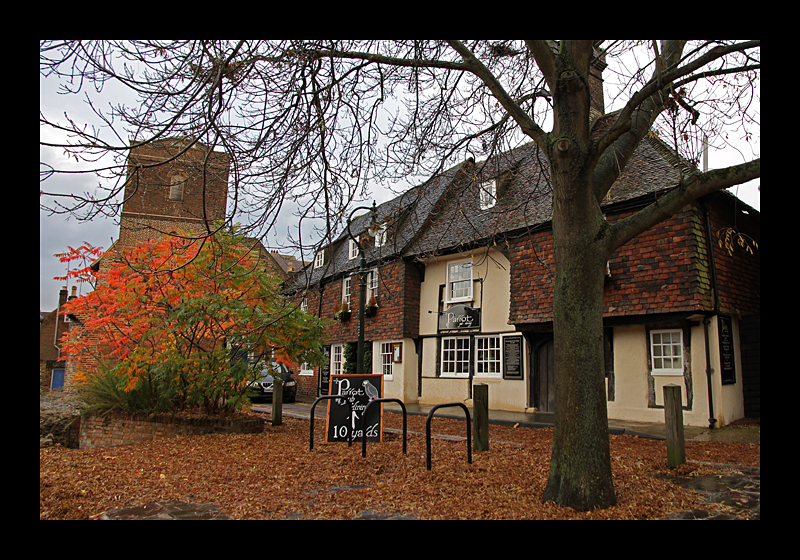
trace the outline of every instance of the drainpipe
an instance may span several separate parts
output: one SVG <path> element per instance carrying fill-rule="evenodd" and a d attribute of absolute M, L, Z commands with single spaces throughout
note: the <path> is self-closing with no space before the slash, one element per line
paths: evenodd
<path fill-rule="evenodd" d="M 324 286 L 323 279 L 320 279 L 318 286 L 319 294 L 318 307 L 318 311 L 317 316 L 321 318 L 322 316 L 322 305 L 324 293 Z M 320 367 L 318 371 L 317 380 L 317 397 L 319 397 L 321 392 L 321 379 L 322 367 Z M 330 366 L 330 361 L 328 365 Z"/>
<path fill-rule="evenodd" d="M 714 430 L 717 420 L 713 412 L 712 375 L 709 340 L 709 325 L 711 317 L 718 315 L 720 307 L 716 274 L 710 219 L 710 213 L 707 205 L 704 200 L 700 200 L 700 204 L 704 211 L 706 226 L 708 256 L 711 274 L 711 282 L 714 295 L 714 306 L 712 314 L 707 314 L 703 321 L 705 338 L 706 370 L 709 413 L 709 428 Z"/>
<path fill-rule="evenodd" d="M 60 358 L 60 347 L 58 343 L 59 323 L 65 321 L 60 314 L 62 307 L 68 300 L 67 293 L 68 295 L 67 286 L 63 286 L 59 293 L 59 302 L 56 314 L 54 334 L 53 345 L 57 352 L 57 362 Z"/>

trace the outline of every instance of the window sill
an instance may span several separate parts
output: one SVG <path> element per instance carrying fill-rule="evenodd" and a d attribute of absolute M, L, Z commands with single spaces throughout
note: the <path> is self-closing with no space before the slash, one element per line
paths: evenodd
<path fill-rule="evenodd" d="M 685 373 L 681 372 L 657 372 L 653 371 L 652 370 L 651 375 L 655 377 L 683 377 Z"/>
<path fill-rule="evenodd" d="M 450 300 L 445 300 L 444 304 L 448 305 L 457 304 L 473 303 L 474 299 L 473 297 L 468 297 L 470 298 L 462 298 Z"/>

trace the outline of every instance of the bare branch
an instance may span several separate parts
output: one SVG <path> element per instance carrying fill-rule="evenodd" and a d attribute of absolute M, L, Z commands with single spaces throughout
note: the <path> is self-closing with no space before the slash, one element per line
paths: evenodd
<path fill-rule="evenodd" d="M 554 90 L 556 77 L 556 68 L 555 59 L 553 53 L 553 45 L 552 41 L 538 40 L 527 40 L 526 43 L 528 49 L 531 53 L 543 74 L 550 90 Z"/>
<path fill-rule="evenodd" d="M 599 201 L 605 196 L 632 154 L 633 150 L 648 131 L 658 115 L 663 109 L 668 95 L 666 90 L 680 78 L 688 77 L 675 85 L 681 85 L 703 77 L 703 73 L 693 76 L 693 72 L 733 52 L 742 52 L 760 46 L 760 41 L 755 41 L 715 47 L 682 66 L 678 66 L 682 58 L 685 41 L 667 41 L 662 47 L 661 54 L 664 70 L 660 71 L 660 64 L 646 85 L 632 96 L 620 113 L 614 125 L 597 141 L 595 158 L 596 164 L 594 175 L 595 195 Z"/>
<path fill-rule="evenodd" d="M 638 235 L 673 215 L 686 205 L 700 197 L 729 187 L 749 181 L 760 177 L 760 158 L 753 161 L 723 169 L 713 170 L 703 173 L 699 172 L 687 178 L 677 187 L 644 209 L 629 217 L 611 226 L 611 232 L 607 239 L 606 250 L 609 255 L 617 249 Z"/>
<path fill-rule="evenodd" d="M 466 66 L 473 74 L 479 77 L 510 115 L 517 123 L 525 134 L 532 138 L 540 146 L 544 147 L 546 134 L 531 118 L 508 94 L 497 79 L 474 55 L 461 41 L 447 41 L 463 58 Z"/>

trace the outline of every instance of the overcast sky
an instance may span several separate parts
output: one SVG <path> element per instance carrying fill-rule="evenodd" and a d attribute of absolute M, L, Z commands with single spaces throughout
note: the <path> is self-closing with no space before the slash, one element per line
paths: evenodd
<path fill-rule="evenodd" d="M 40 209 L 40 312 L 50 312 L 58 306 L 58 293 L 64 282 L 54 280 L 54 276 L 63 276 L 66 272 L 66 266 L 52 255 L 66 251 L 67 246 L 79 247 L 85 241 L 107 249 L 118 236 L 118 218 L 95 219 L 89 223 L 58 215 L 49 215 Z M 93 121 L 93 116 L 85 104 L 83 94 L 65 96 L 56 93 L 57 82 L 40 76 L 40 110 L 50 118 L 63 117 L 65 110 L 73 120 L 80 123 Z M 94 192 L 99 179 L 92 175 L 75 174 L 54 176 L 39 186 L 47 192 Z M 748 148 L 742 147 L 742 152 L 732 148 L 721 151 L 712 149 L 709 153 L 709 168 L 714 169 L 749 161 L 753 157 Z M 746 203 L 760 212 L 760 179 L 730 190 Z M 69 164 L 62 153 L 54 149 L 40 147 L 40 160 L 53 163 L 54 167 L 61 168 Z M 396 196 L 387 189 L 373 186 L 373 195 L 379 204 Z M 104 91 L 106 102 L 119 100 L 113 98 L 113 88 L 106 86 Z M 79 293 L 90 288 L 86 285 L 78 285 Z M 49 133 L 40 129 L 40 135 L 43 140 Z M 607 106 L 605 110 L 609 112 L 617 108 Z M 277 233 L 285 234 L 286 225 Z M 730 138 L 731 142 L 736 143 L 736 138 Z"/>

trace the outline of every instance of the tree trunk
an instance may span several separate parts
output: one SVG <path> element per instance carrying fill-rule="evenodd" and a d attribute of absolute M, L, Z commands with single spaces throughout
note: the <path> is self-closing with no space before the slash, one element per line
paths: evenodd
<path fill-rule="evenodd" d="M 616 502 L 611 473 L 606 397 L 604 383 L 602 308 L 602 292 L 605 263 L 597 263 L 597 254 L 576 242 L 570 240 L 557 250 L 555 259 L 554 336 L 555 397 L 555 420 L 553 445 L 548 483 L 542 501 L 553 501 L 560 505 L 582 511 L 613 506 Z"/>
<path fill-rule="evenodd" d="M 604 372 L 602 315 L 603 311 L 603 277 L 608 256 L 606 235 L 609 227 L 594 197 L 586 154 L 575 141 L 555 141 L 550 160 L 554 174 L 553 227 L 554 245 L 554 318 L 555 418 L 553 446 L 548 483 L 542 501 L 553 501 L 562 506 L 582 511 L 613 506 L 616 502 L 611 473 Z"/>

